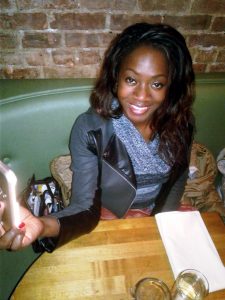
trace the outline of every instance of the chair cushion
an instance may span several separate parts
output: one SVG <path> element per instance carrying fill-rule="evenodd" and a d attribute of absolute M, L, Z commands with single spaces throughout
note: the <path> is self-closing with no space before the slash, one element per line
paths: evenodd
<path fill-rule="evenodd" d="M 50 166 L 50 170 L 52 175 L 59 184 L 61 188 L 63 200 L 65 206 L 69 206 L 68 205 L 70 201 L 71 193 L 72 173 L 71 168 L 70 170 L 71 160 L 71 156 L 69 155 L 63 155 L 55 158 L 51 161 Z"/>

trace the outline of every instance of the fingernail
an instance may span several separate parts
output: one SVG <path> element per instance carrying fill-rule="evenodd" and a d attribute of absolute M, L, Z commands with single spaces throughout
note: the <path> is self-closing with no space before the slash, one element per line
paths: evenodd
<path fill-rule="evenodd" d="M 23 222 L 19 224 L 18 228 L 21 229 L 25 227 L 25 223 Z"/>

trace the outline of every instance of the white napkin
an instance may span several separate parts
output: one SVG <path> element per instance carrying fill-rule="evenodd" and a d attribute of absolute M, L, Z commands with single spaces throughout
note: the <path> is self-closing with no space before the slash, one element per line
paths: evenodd
<path fill-rule="evenodd" d="M 201 217 L 200 213 L 197 211 L 190 211 L 186 212 L 173 211 L 173 212 L 158 213 L 155 216 L 159 231 L 167 253 L 175 279 L 183 269 L 196 269 L 203 273 L 209 282 L 209 293 L 218 290 L 225 289 L 225 268 L 222 262 L 215 246 Z"/>

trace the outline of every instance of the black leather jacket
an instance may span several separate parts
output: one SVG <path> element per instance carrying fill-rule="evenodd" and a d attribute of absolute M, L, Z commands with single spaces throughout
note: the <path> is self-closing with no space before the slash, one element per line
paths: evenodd
<path fill-rule="evenodd" d="M 109 209 L 120 218 L 124 216 L 126 212 L 131 206 L 136 194 L 136 183 L 133 168 L 129 157 L 125 147 L 115 135 L 111 120 L 105 120 L 90 109 L 87 112 L 79 116 L 75 122 L 71 132 L 70 145 L 70 149 L 72 157 L 72 163 L 71 167 L 73 171 L 72 195 L 70 205 L 63 210 L 55 215 L 58 219 L 60 224 L 60 233 L 57 239 L 47 238 L 42 245 L 46 250 L 50 252 L 57 246 L 64 244 L 70 240 L 93 230 L 99 222 L 101 209 L 101 205 Z M 171 174 L 167 182 L 163 184 L 159 194 L 156 199 L 152 215 L 159 212 L 175 210 L 178 208 L 184 189 L 188 174 L 188 166 L 189 160 L 187 160 L 187 165 L 181 168 L 176 162 L 172 169 Z"/>

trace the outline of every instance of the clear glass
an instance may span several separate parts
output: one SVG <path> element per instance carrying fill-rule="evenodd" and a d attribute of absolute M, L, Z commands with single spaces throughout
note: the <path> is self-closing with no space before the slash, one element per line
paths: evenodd
<path fill-rule="evenodd" d="M 131 290 L 132 297 L 136 300 L 148 300 L 152 299 L 157 300 L 171 300 L 171 295 L 169 289 L 165 283 L 159 279 L 155 278 L 144 278 L 139 281 L 136 284 Z"/>
<path fill-rule="evenodd" d="M 209 286 L 208 282 L 206 278 L 202 273 L 197 270 L 192 269 L 189 269 L 182 271 L 177 277 L 173 285 L 171 292 L 172 300 L 201 300 L 205 298 L 208 294 L 209 290 Z"/>

